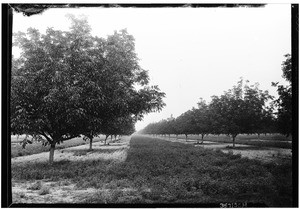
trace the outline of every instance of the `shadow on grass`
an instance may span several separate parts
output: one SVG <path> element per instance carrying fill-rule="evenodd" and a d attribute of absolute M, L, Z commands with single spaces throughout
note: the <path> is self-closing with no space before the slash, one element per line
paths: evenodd
<path fill-rule="evenodd" d="M 247 150 L 251 151 L 260 150 L 264 150 L 268 151 L 266 150 L 272 150 L 270 149 L 265 147 L 249 146 L 240 146 L 236 147 L 230 146 L 226 146 L 225 149 L 232 150 Z"/>
<path fill-rule="evenodd" d="M 197 145 L 201 146 L 202 145 L 209 146 L 222 145 L 226 146 L 226 144 L 222 143 L 215 142 L 213 143 L 207 143 L 203 142 L 205 143 L 193 143 L 193 145 Z"/>
<path fill-rule="evenodd" d="M 110 149 L 106 149 L 100 148 L 102 149 L 93 148 L 92 150 L 88 149 L 71 149 L 60 151 L 63 153 L 74 153 L 74 155 L 83 155 L 97 153 L 107 154 L 112 153 L 126 149 L 126 147 L 121 147 L 119 148 Z"/>
<path fill-rule="evenodd" d="M 104 145 L 99 145 L 102 146 L 120 146 L 128 144 L 124 142 L 119 142 L 117 143 L 111 143 Z"/>

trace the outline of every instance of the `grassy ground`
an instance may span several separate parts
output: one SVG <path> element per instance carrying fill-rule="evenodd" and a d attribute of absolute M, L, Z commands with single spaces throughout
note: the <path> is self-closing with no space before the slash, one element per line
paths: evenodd
<path fill-rule="evenodd" d="M 51 167 L 46 163 L 29 164 L 12 166 L 12 172 L 13 182 L 22 181 L 31 181 L 45 179 L 52 181 L 66 181 L 76 184 L 76 189 L 95 188 L 95 192 L 82 199 L 82 203 L 166 203 L 210 203 L 233 202 L 262 203 L 275 207 L 292 206 L 292 167 L 291 162 L 278 165 L 271 163 L 265 164 L 258 161 L 246 159 L 239 156 L 195 147 L 194 146 L 141 136 L 133 136 L 130 142 L 130 147 L 126 161 L 122 163 L 116 163 L 112 161 L 96 160 L 80 162 L 63 161 L 55 163 Z"/>
<path fill-rule="evenodd" d="M 42 143 L 36 142 L 29 144 L 26 145 L 25 149 L 22 148 L 22 145 L 19 144 L 18 141 L 22 141 L 20 139 L 24 139 L 21 137 L 17 140 L 15 136 L 13 136 L 11 142 L 12 142 L 11 151 L 11 157 L 25 156 L 28 155 L 37 154 L 43 152 L 48 152 L 49 150 L 49 146 L 43 146 Z M 84 141 L 82 137 L 78 137 L 64 142 L 58 145 L 56 145 L 56 149 L 62 149 L 64 148 L 77 146 L 89 143 L 89 141 Z M 95 137 L 92 142 L 96 142 L 104 139 L 104 136 L 99 136 L 101 137 Z"/>
<path fill-rule="evenodd" d="M 278 134 L 274 134 L 262 135 L 258 138 L 258 135 L 248 135 L 244 134 L 246 135 L 237 135 L 235 143 L 240 144 L 251 145 L 260 147 L 281 148 L 292 148 L 292 143 L 287 143 L 292 141 L 291 137 L 288 138 L 282 135 Z M 232 138 L 226 135 L 213 135 L 209 135 L 204 137 L 204 140 L 207 141 L 217 142 L 228 143 L 232 144 Z M 188 135 L 188 140 L 198 140 L 200 137 L 200 142 L 201 140 L 201 136 L 195 135 Z M 179 135 L 178 138 L 183 139 L 185 139 L 185 135 Z M 176 135 L 171 135 L 171 137 L 176 138 Z"/>

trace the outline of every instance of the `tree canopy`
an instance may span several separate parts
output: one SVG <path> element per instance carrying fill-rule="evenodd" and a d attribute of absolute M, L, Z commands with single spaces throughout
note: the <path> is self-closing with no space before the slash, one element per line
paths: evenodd
<path fill-rule="evenodd" d="M 292 134 L 292 74 L 293 76 L 291 56 L 290 54 L 286 54 L 285 56 L 286 60 L 282 62 L 282 69 L 283 73 L 282 77 L 286 79 L 287 80 L 289 84 L 285 86 L 286 85 L 278 85 L 278 81 L 277 83 L 272 83 L 273 86 L 277 87 L 277 91 L 279 95 L 278 99 L 274 101 L 274 103 L 278 110 L 277 113 L 277 122 L 278 126 L 277 128 L 280 132 L 281 133 L 287 136 L 287 137 Z"/>
<path fill-rule="evenodd" d="M 225 134 L 232 137 L 233 141 L 233 146 L 235 146 L 235 139 L 238 134 L 259 134 L 263 132 L 266 133 L 275 130 L 271 127 L 274 125 L 274 117 L 272 113 L 272 108 L 267 105 L 267 101 L 273 98 L 268 92 L 259 89 L 259 84 L 250 85 L 248 80 L 247 82 L 242 79 L 230 89 L 226 91 L 220 96 L 213 96 L 211 101 L 208 105 L 201 97 L 197 107 L 187 111 L 177 117 L 172 125 L 173 134 L 185 134 L 186 138 L 190 134 L 201 134 L 203 142 L 203 137 L 208 134 Z M 158 130 L 171 130 L 167 123 L 159 122 L 150 124 L 144 128 L 144 133 L 157 134 L 163 134 Z"/>
<path fill-rule="evenodd" d="M 69 14 L 71 22 L 70 31 L 55 30 L 51 28 L 46 29 L 46 34 L 41 34 L 37 29 L 29 28 L 26 33 L 19 32 L 14 34 L 14 45 L 22 50 L 20 57 L 13 60 L 11 95 L 11 128 L 13 134 L 29 134 L 40 140 L 45 140 L 51 145 L 50 160 L 52 163 L 55 144 L 71 139 L 82 134 L 91 137 L 103 132 L 105 125 L 109 122 L 132 118 L 136 120 L 142 119 L 144 114 L 154 111 L 160 111 L 165 104 L 162 99 L 165 95 L 157 86 L 149 86 L 149 79 L 148 72 L 140 67 L 135 49 L 134 37 L 125 30 L 116 31 L 105 39 L 91 35 L 91 29 L 86 18 L 79 19 Z M 133 119 L 129 124 L 131 131 L 122 131 L 128 133 L 132 131 Z M 139 91 L 134 87 L 139 85 Z"/>

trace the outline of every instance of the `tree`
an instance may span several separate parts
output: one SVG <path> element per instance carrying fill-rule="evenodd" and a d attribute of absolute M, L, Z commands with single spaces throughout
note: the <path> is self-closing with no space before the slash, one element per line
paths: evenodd
<path fill-rule="evenodd" d="M 148 124 L 141 132 L 141 133 L 146 134 L 159 134 L 164 135 L 168 134 L 170 139 L 170 134 L 172 134 L 176 133 L 175 126 L 175 118 L 171 117 L 172 118 L 162 120 L 158 122 Z"/>
<path fill-rule="evenodd" d="M 84 110 L 80 105 L 80 101 L 79 97 L 80 89 L 72 84 L 72 80 L 69 74 L 70 70 L 64 59 L 64 55 L 68 50 L 68 41 L 69 35 L 62 32 L 51 29 L 46 30 L 46 35 L 40 34 L 38 30 L 29 28 L 27 34 L 19 33 L 15 35 L 15 44 L 23 50 L 21 57 L 17 61 L 19 64 L 12 77 L 11 96 L 11 108 L 12 112 L 11 119 L 11 124 L 13 132 L 20 134 L 26 133 L 31 135 L 35 138 L 41 140 L 42 135 L 46 141 L 45 144 L 50 144 L 50 153 L 49 160 L 52 164 L 54 153 L 55 145 L 66 140 L 79 136 L 81 129 L 81 125 L 84 121 Z"/>
<path fill-rule="evenodd" d="M 263 110 L 263 112 L 260 127 L 258 130 L 258 134 L 260 134 L 262 133 L 266 135 L 268 133 L 277 133 L 276 120 L 275 116 L 274 118 L 273 108 L 271 107 L 267 107 L 267 108 Z"/>
<path fill-rule="evenodd" d="M 82 99 L 87 110 L 87 126 L 85 135 L 90 139 L 90 150 L 92 146 L 92 138 L 105 131 L 113 132 L 108 128 L 107 125 L 113 126 L 112 122 L 120 120 L 121 117 L 127 118 L 134 114 L 138 120 L 143 119 L 143 114 L 155 111 L 159 111 L 164 105 L 162 98 L 164 95 L 157 86 L 150 87 L 146 85 L 150 81 L 147 72 L 138 66 L 138 59 L 135 52 L 134 36 L 129 35 L 125 29 L 119 32 L 115 31 L 113 35 L 108 36 L 107 40 L 96 38 L 92 38 L 94 45 L 90 44 L 93 48 L 85 51 L 93 62 L 88 61 L 87 66 L 82 74 L 86 80 L 83 84 L 86 91 L 83 95 L 87 98 Z M 138 91 L 134 88 L 135 84 L 142 88 Z M 101 122 L 103 127 L 101 129 Z"/>
<path fill-rule="evenodd" d="M 277 90 L 279 97 L 278 99 L 274 101 L 274 103 L 278 110 L 277 111 L 277 127 L 280 133 L 285 135 L 287 137 L 292 134 L 292 68 L 291 57 L 290 53 L 285 55 L 286 60 L 282 63 L 283 78 L 284 78 L 290 83 L 286 86 L 282 85 L 278 85 L 278 81 L 277 83 L 272 83 L 273 86 L 277 87 Z"/>
<path fill-rule="evenodd" d="M 170 137 L 171 134 L 175 134 L 176 132 L 176 127 L 175 122 L 176 124 L 175 117 L 174 119 L 171 115 L 171 117 L 167 119 L 167 124 L 165 132 L 169 135 L 169 139 Z"/>
<path fill-rule="evenodd" d="M 157 134 L 159 134 L 163 136 L 165 136 L 167 134 L 167 130 L 168 126 L 167 120 L 163 120 L 165 119 L 162 120 L 158 122 L 158 127 Z"/>
<path fill-rule="evenodd" d="M 114 134 L 121 135 L 130 135 L 134 133 L 135 131 L 135 125 L 136 119 L 128 117 L 129 118 L 123 119 L 122 124 L 121 123 L 119 130 Z"/>
<path fill-rule="evenodd" d="M 149 124 L 141 130 L 139 132 L 142 134 L 154 134 L 154 128 L 155 124 L 153 123 L 151 123 Z"/>
<path fill-rule="evenodd" d="M 258 84 L 250 86 L 247 83 L 244 87 L 242 78 L 235 87 L 229 90 L 219 97 L 214 95 L 210 104 L 210 108 L 213 120 L 212 126 L 214 130 L 213 133 L 223 133 L 228 135 L 232 137 L 233 141 L 233 147 L 235 147 L 235 139 L 238 134 L 247 133 L 257 133 L 260 124 L 262 120 L 266 102 L 270 97 L 267 91 L 262 91 L 258 89 Z"/>
<path fill-rule="evenodd" d="M 179 134 L 184 134 L 186 137 L 186 141 L 189 134 L 195 134 L 196 130 L 195 123 L 195 119 L 191 110 L 189 110 L 179 116 L 176 120 L 178 131 Z"/>
<path fill-rule="evenodd" d="M 269 95 L 268 91 L 263 91 L 259 89 L 259 84 L 257 83 L 255 84 L 250 86 L 246 84 L 244 87 L 244 92 L 245 114 L 247 115 L 248 125 L 246 128 L 247 133 L 253 133 L 251 134 L 258 133 L 258 137 L 263 131 L 267 124 L 265 123 L 270 123 L 270 121 L 267 121 L 272 119 L 272 108 L 267 106 L 266 107 L 266 102 L 274 98 L 270 95 Z"/>
<path fill-rule="evenodd" d="M 209 106 L 206 103 L 201 97 L 200 100 L 198 103 L 198 108 L 192 110 L 195 118 L 196 128 L 196 132 L 199 134 L 201 134 L 202 143 L 203 143 L 203 139 L 205 135 L 209 134 L 211 131 L 211 118 L 209 110 Z M 199 144 L 199 140 L 198 138 L 198 142 Z"/>
<path fill-rule="evenodd" d="M 131 135 L 135 130 L 134 125 L 136 121 L 136 119 L 132 117 L 126 117 L 128 118 L 122 117 L 118 118 L 113 118 L 109 120 L 104 120 L 106 121 L 102 124 L 101 133 L 105 135 L 105 143 L 106 145 L 106 141 L 109 136 L 118 135 Z"/>
<path fill-rule="evenodd" d="M 147 72 L 138 65 L 138 59 L 134 50 L 134 38 L 124 30 L 117 32 L 105 39 L 92 36 L 90 27 L 85 18 L 79 19 L 69 15 L 71 22 L 70 31 L 60 31 L 48 28 L 45 35 L 40 34 L 38 30 L 30 28 L 26 33 L 15 33 L 15 45 L 22 49 L 21 57 L 13 62 L 13 71 L 11 97 L 11 125 L 13 133 L 22 134 L 29 134 L 40 140 L 46 140 L 45 144 L 50 144 L 50 150 L 49 163 L 53 162 L 55 145 L 78 136 L 82 134 L 90 138 L 90 149 L 93 137 L 107 128 L 106 124 L 121 118 L 127 118 L 133 116 L 139 120 L 143 118 L 143 114 L 161 110 L 165 104 L 161 101 L 165 94 L 156 86 L 148 86 L 149 78 Z M 140 90 L 135 89 L 135 85 L 140 86 Z"/>

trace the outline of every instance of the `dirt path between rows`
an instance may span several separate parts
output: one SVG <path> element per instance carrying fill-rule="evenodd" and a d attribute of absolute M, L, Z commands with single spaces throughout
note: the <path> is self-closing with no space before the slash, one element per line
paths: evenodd
<path fill-rule="evenodd" d="M 17 181 L 12 178 L 12 199 L 13 203 L 80 203 L 87 197 L 94 193 L 99 192 L 100 191 L 94 188 L 80 189 L 76 188 L 76 185 L 68 181 L 50 181 L 46 179 L 35 181 Z M 64 160 L 75 161 L 81 161 L 97 159 L 111 160 L 115 162 L 124 162 L 127 157 L 127 153 L 130 147 L 130 136 L 123 136 L 120 141 L 106 145 L 102 142 L 97 142 L 93 143 L 93 151 L 87 152 L 89 148 L 89 144 L 57 150 L 55 151 L 54 160 L 56 162 Z M 49 159 L 49 152 L 44 152 L 42 153 L 12 158 L 12 166 L 19 164 L 24 164 L 40 162 L 47 162 Z M 47 190 L 46 194 L 42 194 L 42 189 Z M 109 148 L 110 152 L 100 152 L 103 150 L 108 150 Z M 39 189 L 32 189 L 37 188 Z"/>
<path fill-rule="evenodd" d="M 220 149 L 222 152 L 227 153 L 231 152 L 236 155 L 239 154 L 243 157 L 246 157 L 250 159 L 254 159 L 259 160 L 265 162 L 278 162 L 284 160 L 291 160 L 292 156 L 292 151 L 291 149 L 281 148 L 275 148 L 259 147 L 250 145 L 236 144 L 236 148 L 234 149 L 232 148 L 232 144 L 219 142 L 205 141 L 201 144 L 195 144 L 198 140 L 190 140 L 190 138 L 187 142 L 185 139 L 178 138 L 180 139 L 173 138 L 163 137 L 154 137 L 161 139 L 173 142 L 178 142 L 186 144 L 193 144 L 197 147 L 200 147 L 208 149 Z"/>

